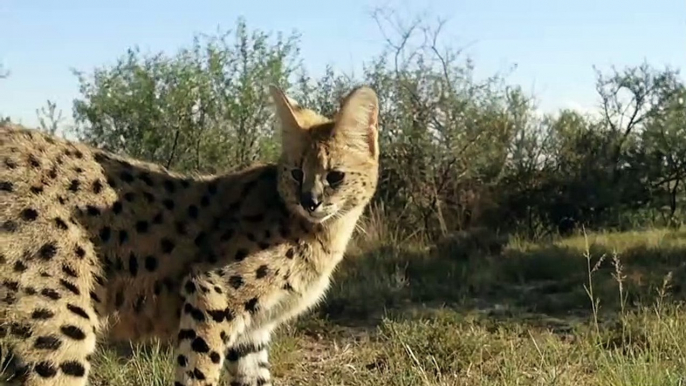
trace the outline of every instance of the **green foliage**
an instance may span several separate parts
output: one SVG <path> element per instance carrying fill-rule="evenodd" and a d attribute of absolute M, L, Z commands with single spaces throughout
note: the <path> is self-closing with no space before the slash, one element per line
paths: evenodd
<path fill-rule="evenodd" d="M 677 71 L 655 69 L 647 64 L 597 73 L 596 89 L 601 108 L 590 116 L 567 110 L 541 116 L 532 97 L 506 82 L 501 74 L 477 80 L 473 63 L 456 48 L 442 43 L 442 22 L 428 25 L 418 18 L 409 23 L 386 11 L 373 14 L 386 39 L 386 49 L 365 61 L 361 75 L 345 74 L 330 66 L 319 76 L 312 76 L 301 63 L 297 35 L 285 36 L 249 30 L 244 20 L 238 20 L 235 30 L 195 38 L 192 45 L 171 56 L 163 53 L 146 54 L 132 48 L 113 65 L 95 69 L 91 74 L 77 72 L 82 97 L 73 104 L 78 138 L 116 152 L 165 164 L 173 169 L 196 172 L 214 172 L 240 168 L 257 161 L 273 161 L 278 154 L 279 133 L 273 131 L 271 103 L 265 86 L 276 82 L 302 104 L 332 116 L 342 96 L 357 84 L 366 83 L 378 90 L 381 106 L 381 183 L 376 198 L 408 233 L 419 231 L 432 238 L 477 226 L 538 238 L 585 227 L 626 229 L 649 224 L 680 224 L 686 175 L 685 86 Z"/>
<path fill-rule="evenodd" d="M 81 140 L 121 153 L 161 163 L 176 170 L 209 171 L 243 167 L 261 158 L 269 158 L 275 155 L 274 146 L 267 141 L 272 138 L 267 85 L 272 82 L 281 83 L 297 68 L 297 34 L 287 38 L 257 31 L 249 31 L 245 22 L 239 19 L 235 30 L 212 36 L 195 37 L 192 47 L 183 49 L 171 57 L 163 53 L 143 54 L 137 49 L 131 49 L 112 66 L 96 69 L 92 74 L 78 73 L 82 98 L 74 103 L 74 118 L 79 125 L 77 135 Z"/>

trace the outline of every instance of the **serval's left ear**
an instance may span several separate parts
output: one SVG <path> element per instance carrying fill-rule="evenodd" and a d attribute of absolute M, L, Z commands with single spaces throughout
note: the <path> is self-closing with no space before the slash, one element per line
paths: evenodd
<path fill-rule="evenodd" d="M 351 91 L 341 102 L 341 106 L 335 118 L 335 126 L 334 135 L 345 141 L 347 145 L 355 149 L 366 152 L 375 159 L 379 158 L 378 139 L 378 129 L 379 101 L 377 95 L 373 89 L 367 86 L 359 86 Z"/>

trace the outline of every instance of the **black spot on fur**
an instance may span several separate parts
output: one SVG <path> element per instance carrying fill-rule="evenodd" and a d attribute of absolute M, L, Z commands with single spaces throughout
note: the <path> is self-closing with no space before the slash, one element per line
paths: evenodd
<path fill-rule="evenodd" d="M 50 378 L 54 377 L 57 373 L 57 369 L 49 362 L 40 362 L 39 363 L 35 365 L 34 369 L 35 371 L 40 377 L 45 378 Z"/>
<path fill-rule="evenodd" d="M 86 371 L 83 365 L 76 361 L 67 361 L 60 364 L 60 368 L 64 374 L 76 377 L 83 377 Z"/>
<path fill-rule="evenodd" d="M 80 185 L 80 181 L 76 179 L 75 179 L 70 182 L 68 189 L 68 190 L 72 192 L 78 192 Z"/>
<path fill-rule="evenodd" d="M 9 169 L 13 169 L 16 168 L 17 164 L 16 162 L 8 158 L 5 158 L 4 162 L 6 167 Z"/>
<path fill-rule="evenodd" d="M 128 232 L 125 230 L 123 229 L 119 231 L 119 235 L 118 240 L 119 238 L 119 243 L 122 244 L 126 243 L 128 240 Z"/>
<path fill-rule="evenodd" d="M 181 355 L 181 354 L 177 356 L 177 364 L 182 367 L 186 367 L 188 363 L 188 359 L 183 355 Z"/>
<path fill-rule="evenodd" d="M 57 251 L 57 247 L 55 243 L 56 242 L 51 241 L 42 245 L 38 252 L 39 255 L 42 259 L 47 260 L 51 260 L 56 255 Z"/>
<path fill-rule="evenodd" d="M 141 220 L 136 222 L 135 227 L 138 233 L 147 233 L 149 228 L 149 225 L 147 221 Z"/>
<path fill-rule="evenodd" d="M 92 192 L 96 194 L 98 194 L 102 192 L 103 186 L 102 182 L 99 180 L 95 180 L 92 185 Z"/>
<path fill-rule="evenodd" d="M 14 272 L 20 273 L 26 271 L 27 267 L 22 261 L 18 260 L 17 260 L 14 265 Z"/>
<path fill-rule="evenodd" d="M 134 304 L 133 308 L 136 313 L 140 313 L 142 310 L 145 302 L 145 298 L 143 295 L 139 295 L 134 303 Z"/>
<path fill-rule="evenodd" d="M 212 361 L 214 364 L 218 364 L 220 362 L 221 358 L 220 354 L 218 352 L 214 351 L 213 350 L 210 354 L 210 357 Z"/>
<path fill-rule="evenodd" d="M 207 238 L 207 234 L 204 232 L 199 232 L 197 236 L 196 236 L 194 240 L 194 244 L 199 247 L 200 246 L 204 244 Z"/>
<path fill-rule="evenodd" d="M 2 299 L 3 302 L 10 305 L 16 303 L 17 299 L 17 297 L 15 293 L 9 292 L 11 293 L 6 293 L 5 298 Z"/>
<path fill-rule="evenodd" d="M 7 181 L 0 181 L 0 191 L 11 192 L 13 192 L 14 188 L 13 184 L 11 182 Z"/>
<path fill-rule="evenodd" d="M 115 296 L 115 306 L 116 308 L 120 308 L 123 305 L 124 301 L 124 296 L 122 291 L 118 291 Z"/>
<path fill-rule="evenodd" d="M 167 277 L 166 277 L 162 279 L 163 286 L 164 285 L 167 289 L 168 291 L 172 292 L 174 291 L 176 287 L 176 283 L 171 278 Z"/>
<path fill-rule="evenodd" d="M 111 237 L 111 228 L 107 226 L 106 226 L 102 228 L 99 233 L 100 239 L 104 242 L 108 242 Z"/>
<path fill-rule="evenodd" d="M 138 261 L 136 256 L 132 253 L 130 253 L 129 258 L 129 271 L 132 276 L 136 276 L 138 272 Z"/>
<path fill-rule="evenodd" d="M 37 168 L 41 166 L 40 162 L 39 161 L 35 156 L 36 155 L 31 154 L 30 156 L 29 154 L 28 160 L 31 167 Z"/>
<path fill-rule="evenodd" d="M 85 256 L 85 251 L 82 247 L 77 245 L 75 249 L 75 253 L 78 258 L 83 259 Z"/>
<path fill-rule="evenodd" d="M 167 210 L 173 210 L 175 206 L 174 200 L 167 198 L 162 201 L 162 202 L 164 206 Z"/>
<path fill-rule="evenodd" d="M 139 174 L 139 178 L 148 186 L 152 187 L 154 184 L 150 176 L 147 172 L 142 172 L 144 173 Z"/>
<path fill-rule="evenodd" d="M 176 232 L 180 235 L 185 235 L 187 234 L 187 230 L 186 226 L 183 222 L 177 221 L 175 222 L 175 226 Z"/>
<path fill-rule="evenodd" d="M 120 177 L 124 182 L 131 183 L 134 179 L 133 175 L 129 172 L 127 171 L 123 171 L 120 173 Z"/>
<path fill-rule="evenodd" d="M 255 215 L 247 215 L 243 217 L 244 220 L 250 222 L 261 222 L 263 221 L 265 217 L 264 214 L 257 214 Z"/>
<path fill-rule="evenodd" d="M 60 279 L 60 284 L 69 291 L 76 295 L 80 295 L 80 291 L 77 286 L 72 283 L 67 281 L 63 279 Z"/>
<path fill-rule="evenodd" d="M 197 219 L 199 214 L 199 211 L 197 206 L 195 205 L 190 205 L 188 208 L 188 215 L 193 219 Z"/>
<path fill-rule="evenodd" d="M 215 181 L 213 181 L 208 184 L 208 188 L 207 190 L 210 195 L 214 195 L 217 193 L 218 189 L 217 182 Z"/>
<path fill-rule="evenodd" d="M 32 319 L 41 320 L 46 320 L 52 318 L 56 314 L 50 310 L 43 308 L 37 308 L 32 312 L 31 317 Z"/>
<path fill-rule="evenodd" d="M 113 213 L 117 215 L 121 213 L 123 209 L 123 206 L 121 202 L 119 201 L 117 201 L 113 203 L 112 209 Z"/>
<path fill-rule="evenodd" d="M 22 219 L 26 221 L 34 221 L 38 218 L 38 213 L 35 209 L 31 208 L 27 208 L 23 210 L 22 210 L 20 214 Z"/>
<path fill-rule="evenodd" d="M 17 292 L 19 288 L 19 283 L 16 281 L 3 280 L 3 286 L 4 286 L 10 290 L 10 291 Z"/>
<path fill-rule="evenodd" d="M 251 190 L 256 186 L 257 182 L 257 180 L 252 180 L 245 184 L 241 192 L 241 198 L 243 198 L 247 197 Z"/>
<path fill-rule="evenodd" d="M 205 321 L 205 317 L 203 313 L 200 309 L 198 309 L 187 303 L 186 303 L 184 307 L 184 311 L 186 314 L 190 314 L 193 319 L 199 322 L 203 322 Z"/>
<path fill-rule="evenodd" d="M 258 308 L 258 300 L 257 298 L 253 298 L 246 302 L 244 306 L 246 311 L 250 312 L 252 314 L 256 312 Z"/>
<path fill-rule="evenodd" d="M 60 327 L 60 331 L 66 336 L 72 339 L 77 340 L 84 340 L 86 337 L 85 333 L 79 327 L 72 325 L 64 325 Z"/>
<path fill-rule="evenodd" d="M 54 351 L 61 347 L 62 343 L 57 337 L 50 335 L 44 336 L 37 337 L 34 343 L 34 348 L 36 349 Z"/>
<path fill-rule="evenodd" d="M 144 263 L 146 270 L 153 272 L 157 269 L 158 264 L 158 260 L 153 256 L 151 255 L 146 257 Z"/>
<path fill-rule="evenodd" d="M 85 310 L 78 306 L 68 303 L 67 305 L 67 309 L 73 313 L 88 320 L 90 320 L 89 316 L 88 315 Z"/>
<path fill-rule="evenodd" d="M 163 223 L 163 214 L 162 212 L 159 212 L 153 217 L 152 222 L 154 224 L 158 224 L 158 225 Z"/>
<path fill-rule="evenodd" d="M 239 360 L 240 358 L 240 354 L 237 349 L 232 348 L 226 351 L 226 359 L 231 362 L 235 362 Z"/>
<path fill-rule="evenodd" d="M 292 292 L 290 291 L 294 291 L 294 289 L 289 282 L 286 282 L 282 288 L 287 291 Z"/>
<path fill-rule="evenodd" d="M 210 197 L 207 195 L 203 195 L 201 198 L 200 205 L 203 207 L 208 207 L 210 204 Z"/>
<path fill-rule="evenodd" d="M 194 352 L 199 353 L 206 353 L 210 351 L 210 348 L 206 341 L 201 337 L 196 337 L 191 344 L 191 347 Z"/>
<path fill-rule="evenodd" d="M 237 289 L 241 287 L 244 283 L 244 282 L 242 277 L 238 275 L 234 275 L 229 278 L 229 284 L 235 289 Z"/>
<path fill-rule="evenodd" d="M 174 193 L 176 189 L 175 190 L 175 186 L 172 180 L 166 180 L 163 182 L 163 186 L 165 190 L 169 193 Z"/>
<path fill-rule="evenodd" d="M 153 203 L 155 200 L 155 196 L 148 192 L 143 192 L 144 199 L 149 203 Z"/>
<path fill-rule="evenodd" d="M 63 230 L 67 230 L 68 228 L 68 226 L 66 222 L 62 219 L 58 217 L 57 216 L 54 220 L 55 225 L 58 229 Z"/>
<path fill-rule="evenodd" d="M 18 229 L 18 225 L 15 221 L 9 220 L 8 220 L 4 222 L 1 228 L 3 231 L 10 232 L 16 232 Z"/>
<path fill-rule="evenodd" d="M 184 286 L 185 291 L 189 294 L 192 294 L 196 292 L 196 287 L 193 282 L 189 280 L 189 281 L 186 282 Z"/>
<path fill-rule="evenodd" d="M 234 234 L 234 230 L 232 229 L 227 229 L 220 237 L 220 241 L 225 242 L 225 241 L 229 241 L 233 236 Z"/>
<path fill-rule="evenodd" d="M 28 325 L 25 325 L 17 323 L 13 323 L 10 327 L 10 334 L 11 334 L 18 337 L 26 339 L 30 338 L 32 334 L 31 329 Z"/>
<path fill-rule="evenodd" d="M 45 288 L 41 290 L 41 295 L 42 295 L 52 300 L 58 300 L 62 297 L 61 296 L 56 290 L 49 288 Z"/>
<path fill-rule="evenodd" d="M 62 272 L 71 277 L 77 277 L 77 274 L 75 270 L 69 266 L 65 264 L 63 264 L 62 267 Z"/>
<path fill-rule="evenodd" d="M 135 194 L 132 192 L 128 192 L 123 195 L 124 199 L 128 202 L 133 202 L 135 199 Z"/>
<path fill-rule="evenodd" d="M 295 252 L 294 248 L 289 248 L 287 252 L 286 253 L 286 258 L 291 259 L 293 259 L 295 254 Z"/>
<path fill-rule="evenodd" d="M 206 377 L 202 371 L 197 368 L 196 367 L 193 371 L 193 373 L 196 379 L 201 381 L 206 379 Z"/>
<path fill-rule="evenodd" d="M 235 260 L 240 261 L 244 260 L 248 255 L 248 251 L 245 249 L 238 249 L 235 255 Z"/>
<path fill-rule="evenodd" d="M 162 250 L 163 253 L 171 253 L 175 246 L 175 245 L 170 239 L 166 238 L 162 238 L 160 241 L 160 246 Z"/>
<path fill-rule="evenodd" d="M 156 295 L 160 295 L 162 291 L 162 285 L 159 281 L 155 281 L 153 288 L 153 293 Z"/>
<path fill-rule="evenodd" d="M 213 264 L 217 263 L 218 259 L 216 254 L 210 251 L 206 253 L 206 261 L 212 264 Z"/>
<path fill-rule="evenodd" d="M 42 188 L 44 187 L 37 186 L 33 186 L 31 187 L 30 188 L 30 192 L 37 195 L 42 193 L 44 189 Z"/>
<path fill-rule="evenodd" d="M 268 275 L 269 269 L 267 265 L 262 265 L 257 269 L 255 274 L 257 279 L 259 279 L 263 278 Z"/>
<path fill-rule="evenodd" d="M 227 310 L 208 310 L 207 312 L 208 314 L 215 322 L 220 323 L 226 318 Z"/>
<path fill-rule="evenodd" d="M 180 341 L 188 339 L 194 339 L 196 338 L 196 334 L 194 330 L 188 329 L 180 329 L 177 337 L 178 341 Z"/>

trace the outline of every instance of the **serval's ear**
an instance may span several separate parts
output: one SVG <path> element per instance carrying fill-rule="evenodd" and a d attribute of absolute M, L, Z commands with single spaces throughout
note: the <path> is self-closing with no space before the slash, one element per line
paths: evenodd
<path fill-rule="evenodd" d="M 347 145 L 366 152 L 377 160 L 379 155 L 378 142 L 378 129 L 379 101 L 376 92 L 371 88 L 367 86 L 359 86 L 351 91 L 341 102 L 341 106 L 336 116 L 336 126 L 334 135 L 345 141 Z"/>
<path fill-rule="evenodd" d="M 272 84 L 273 85 L 269 85 L 269 91 L 275 106 L 276 116 L 282 126 L 282 130 L 289 130 L 302 129 L 301 124 L 297 117 L 297 112 L 301 109 L 297 102 L 290 98 L 278 87 Z"/>

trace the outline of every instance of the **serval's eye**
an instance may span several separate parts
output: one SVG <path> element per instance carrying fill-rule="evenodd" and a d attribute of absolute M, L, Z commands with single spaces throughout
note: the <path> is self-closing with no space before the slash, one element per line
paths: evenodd
<path fill-rule="evenodd" d="M 343 172 L 337 171 L 331 171 L 327 173 L 326 179 L 330 186 L 334 187 L 340 184 L 343 180 L 345 175 Z"/>
<path fill-rule="evenodd" d="M 300 183 L 302 182 L 304 175 L 303 171 L 300 169 L 292 169 L 291 171 L 291 175 L 294 180 Z"/>

